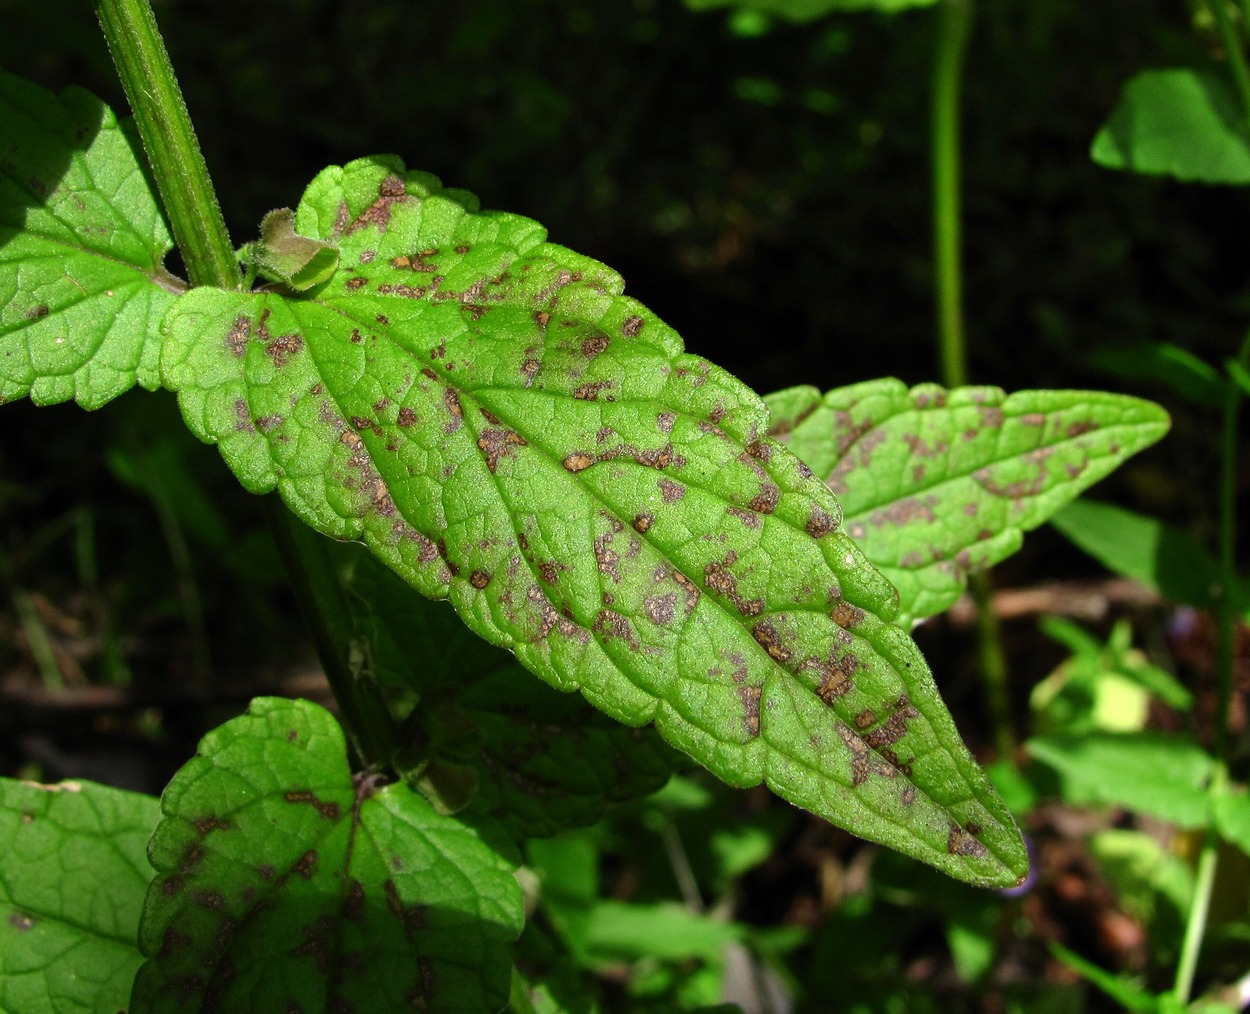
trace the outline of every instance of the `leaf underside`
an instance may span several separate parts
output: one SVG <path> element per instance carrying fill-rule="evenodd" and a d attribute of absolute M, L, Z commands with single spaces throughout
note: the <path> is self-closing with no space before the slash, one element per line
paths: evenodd
<path fill-rule="evenodd" d="M 83 781 L 46 786 L 0 778 L 0 1011 L 89 1011 L 110 1014 L 126 1006 L 135 973 L 143 960 L 136 943 L 140 912 L 152 871 L 144 847 L 160 815 L 157 799 Z"/>
<path fill-rule="evenodd" d="M 885 379 L 834 390 L 822 395 L 813 387 L 798 387 L 769 396 L 772 434 L 808 463 L 839 497 L 845 516 L 844 527 L 868 557 L 900 590 L 899 622 L 906 624 L 947 609 L 964 590 L 967 574 L 995 564 L 1018 550 L 1024 532 L 1035 528 L 1128 457 L 1159 439 L 1168 430 L 1168 416 L 1155 404 L 1123 395 L 1078 391 L 1025 391 L 1008 395 L 993 387 L 970 387 L 948 391 L 929 383 L 909 389 L 898 380 Z"/>
<path fill-rule="evenodd" d="M 138 383 L 151 390 L 158 386 L 159 323 L 176 299 L 174 280 L 163 271 L 162 262 L 172 244 L 154 196 L 130 142 L 107 107 L 84 90 L 69 87 L 59 96 L 0 71 L 0 404 L 29 395 L 38 405 L 74 400 L 86 408 L 97 408 Z"/>
<path fill-rule="evenodd" d="M 509 945 L 523 927 L 522 902 L 511 868 L 462 823 L 436 814 L 425 800 L 402 783 L 379 787 L 369 775 L 351 775 L 343 735 L 333 715 L 306 701 L 264 698 L 253 701 L 248 713 L 207 734 L 196 756 L 176 774 L 161 799 L 163 815 L 148 850 L 158 873 L 149 890 L 140 930 L 140 946 L 149 959 L 135 980 L 134 1007 L 144 1011 L 383 1011 L 407 1009 L 474 1012 L 501 1009 L 507 997 L 511 966 Z"/>
<path fill-rule="evenodd" d="M 672 773 L 674 756 L 651 729 L 625 727 L 588 707 L 579 697 L 562 694 L 528 675 L 512 655 L 472 634 L 447 605 L 421 596 L 373 557 L 361 556 L 353 571 L 349 601 L 361 639 L 371 652 L 370 667 L 383 688 L 402 688 L 415 698 L 421 736 L 430 744 L 419 759 L 429 763 L 423 784 L 438 793 L 441 776 L 452 778 L 469 769 L 477 790 L 467 817 L 479 811 L 502 823 L 518 841 L 596 822 L 610 804 L 637 798 L 660 789 Z"/>
<path fill-rule="evenodd" d="M 298 517 L 333 538 L 358 539 L 426 596 L 448 598 L 473 631 L 512 650 L 527 668 L 629 725 L 653 722 L 664 737 L 735 786 L 766 782 L 782 796 L 850 829 L 979 884 L 1015 884 L 1028 867 L 1023 845 L 1005 808 L 962 744 L 921 656 L 905 632 L 893 625 L 896 593 L 841 530 L 838 501 L 804 464 L 765 434 L 767 413 L 758 396 L 720 369 L 683 351 L 680 338 L 638 303 L 623 296 L 621 278 L 603 265 L 546 242 L 540 225 L 514 215 L 478 212 L 475 200 L 387 157 L 327 169 L 313 182 L 296 212 L 297 233 L 339 246 L 340 270 L 307 298 L 198 289 L 181 298 L 168 319 L 161 371 L 194 433 L 214 443 L 248 490 L 277 489 Z"/>

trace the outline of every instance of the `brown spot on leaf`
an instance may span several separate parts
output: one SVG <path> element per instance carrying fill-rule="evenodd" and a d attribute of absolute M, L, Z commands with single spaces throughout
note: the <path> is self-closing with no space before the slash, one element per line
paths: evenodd
<path fill-rule="evenodd" d="M 685 494 L 685 487 L 681 484 L 675 482 L 666 478 L 660 478 L 658 483 L 663 503 L 672 503 L 682 498 Z"/>
<path fill-rule="evenodd" d="M 639 651 L 641 645 L 636 633 L 627 617 L 612 610 L 605 609 L 598 612 L 593 623 L 593 630 L 601 636 L 606 644 L 614 638 L 619 638 L 625 641 L 633 651 Z"/>
<path fill-rule="evenodd" d="M 573 473 L 579 472 L 589 467 L 595 463 L 595 458 L 591 455 L 583 451 L 578 451 L 568 454 L 563 461 L 564 468 Z"/>
<path fill-rule="evenodd" d="M 864 709 L 855 716 L 855 723 L 858 729 L 862 730 L 876 723 L 879 718 L 872 709 Z"/>
<path fill-rule="evenodd" d="M 450 436 L 461 428 L 463 419 L 463 411 L 456 391 L 449 387 L 443 390 L 443 400 L 451 418 L 444 426 L 444 432 Z"/>
<path fill-rule="evenodd" d="M 380 232 L 385 232 L 389 224 L 394 204 L 406 199 L 405 187 L 402 179 L 395 175 L 389 175 L 380 182 L 378 198 L 359 214 L 345 229 L 345 234 L 350 235 L 370 225 L 377 227 Z"/>
<path fill-rule="evenodd" d="M 671 577 L 685 592 L 687 614 L 691 613 L 697 605 L 701 593 L 699 588 L 689 577 L 679 570 L 674 570 Z"/>
<path fill-rule="evenodd" d="M 210 814 L 193 821 L 193 825 L 201 835 L 206 835 L 212 831 L 217 830 L 229 830 L 232 826 L 228 819 Z"/>
<path fill-rule="evenodd" d="M 665 626 L 672 621 L 675 611 L 677 598 L 676 594 L 671 592 L 663 595 L 650 596 L 644 600 L 644 609 L 650 621 L 657 626 Z"/>
<path fill-rule="evenodd" d="M 483 429 L 477 441 L 478 446 L 486 457 L 488 469 L 494 473 L 501 458 L 514 457 L 515 447 L 527 445 L 527 441 L 513 430 L 488 427 Z"/>
<path fill-rule="evenodd" d="M 588 359 L 593 359 L 607 349 L 610 340 L 604 335 L 598 335 L 583 340 L 581 347 L 582 354 Z"/>
<path fill-rule="evenodd" d="M 407 428 L 416 424 L 418 420 L 417 414 L 412 408 L 405 406 L 399 410 L 396 421 L 399 426 Z"/>
<path fill-rule="evenodd" d="M 635 315 L 631 315 L 624 320 L 621 329 L 623 336 L 631 338 L 636 337 L 640 332 L 643 326 L 643 319 L 639 316 Z"/>
<path fill-rule="evenodd" d="M 234 321 L 226 337 L 226 346 L 230 353 L 237 358 L 241 357 L 245 354 L 247 343 L 251 335 L 251 321 L 246 315 L 239 315 Z"/>
<path fill-rule="evenodd" d="M 657 426 L 661 432 L 668 434 L 671 433 L 677 417 L 676 413 L 672 412 L 663 412 L 657 415 Z"/>
<path fill-rule="evenodd" d="M 275 337 L 265 346 L 265 351 L 276 369 L 280 369 L 286 366 L 290 359 L 303 350 L 303 340 L 297 332 Z"/>
<path fill-rule="evenodd" d="M 350 883 L 348 893 L 344 900 L 342 911 L 344 918 L 351 922 L 359 923 L 363 921 L 364 911 L 365 893 L 363 885 L 360 881 L 353 878 Z"/>
<path fill-rule="evenodd" d="M 758 493 L 747 506 L 752 510 L 762 514 L 770 514 L 775 510 L 781 495 L 780 490 L 774 483 L 763 482 Z"/>
<path fill-rule="evenodd" d="M 806 524 L 806 530 L 809 535 L 818 539 L 836 532 L 839 526 L 839 521 L 835 516 L 827 512 L 818 504 L 814 504 Z"/>
<path fill-rule="evenodd" d="M 599 395 L 602 391 L 610 389 L 613 385 L 611 381 L 598 381 L 581 384 L 573 392 L 573 398 L 580 400 L 594 401 L 598 399 Z"/>
<path fill-rule="evenodd" d="M 744 709 L 744 724 L 749 735 L 753 737 L 759 737 L 761 729 L 761 721 L 760 708 L 762 693 L 761 688 L 756 686 L 739 686 L 737 691 Z"/>
<path fill-rule="evenodd" d="M 24 913 L 18 912 L 12 912 L 8 920 L 10 925 L 20 932 L 24 932 L 30 930 L 35 924 L 35 920 L 30 916 Z"/>
<path fill-rule="evenodd" d="M 225 902 L 224 896 L 219 891 L 203 890 L 195 890 L 191 896 L 195 903 L 211 910 L 218 911 L 224 908 Z"/>
<path fill-rule="evenodd" d="M 476 568 L 471 574 L 470 579 L 470 584 L 475 588 L 479 590 L 486 588 L 490 581 L 492 576 L 490 573 Z"/>
<path fill-rule="evenodd" d="M 951 823 L 947 846 L 948 854 L 977 858 L 987 858 L 989 854 L 987 849 L 971 834 L 963 829 L 957 823 Z"/>
<path fill-rule="evenodd" d="M 848 630 L 852 629 L 864 620 L 865 614 L 863 610 L 850 604 L 844 600 L 840 599 L 831 611 L 830 616 L 840 627 Z"/>
<path fill-rule="evenodd" d="M 368 279 L 362 276 L 356 276 L 348 279 L 345 284 L 347 289 L 350 291 L 358 290 L 368 284 Z"/>
<path fill-rule="evenodd" d="M 919 712 L 911 705 L 907 695 L 902 695 L 894 704 L 890 717 L 882 724 L 865 734 L 864 739 L 872 747 L 880 751 L 897 743 L 906 734 L 909 720 L 920 717 Z"/>
<path fill-rule="evenodd" d="M 50 310 L 49 306 L 45 304 L 40 304 L 26 311 L 24 315 L 27 320 L 36 320 L 45 317 L 49 314 Z"/>
<path fill-rule="evenodd" d="M 1068 438 L 1074 438 L 1089 432 L 1099 430 L 1099 425 L 1095 422 L 1086 420 L 1074 422 L 1068 426 L 1065 432 Z"/>
<path fill-rule="evenodd" d="M 1044 427 L 1046 423 L 1046 416 L 1041 413 L 1026 413 L 1019 418 L 1022 425 L 1033 427 Z"/>
<path fill-rule="evenodd" d="M 738 518 L 746 527 L 754 529 L 761 527 L 762 523 L 760 515 L 750 510 L 731 506 L 726 508 L 727 513 Z"/>
<path fill-rule="evenodd" d="M 293 866 L 292 870 L 302 878 L 306 880 L 311 879 L 319 857 L 318 853 L 314 850 L 307 850 Z"/>
<path fill-rule="evenodd" d="M 614 537 L 614 533 L 606 533 L 595 537 L 593 544 L 597 567 L 601 574 L 605 575 L 615 583 L 619 583 L 621 579 L 619 568 L 619 554 L 610 547 Z"/>
<path fill-rule="evenodd" d="M 295 790 L 284 793 L 284 798 L 287 802 L 301 804 L 306 803 L 312 805 L 323 818 L 331 820 L 337 820 L 342 812 L 339 803 L 332 801 L 328 802 L 320 800 L 311 790 Z"/>
<path fill-rule="evenodd" d="M 775 625 L 767 621 L 758 621 L 753 625 L 751 633 L 754 638 L 774 660 L 783 663 L 788 661 L 792 656 L 792 652 L 790 648 L 782 643 L 780 634 Z"/>
<path fill-rule="evenodd" d="M 757 616 L 763 611 L 766 603 L 764 599 L 745 599 L 738 590 L 736 578 L 729 569 L 737 560 L 737 554 L 730 549 L 723 561 L 713 561 L 707 564 L 704 571 L 705 584 L 720 595 L 731 600 L 739 612 L 745 616 Z"/>
<path fill-rule="evenodd" d="M 633 528 L 640 533 L 646 533 L 654 523 L 654 516 L 648 513 L 642 513 L 635 516 L 632 523 Z"/>

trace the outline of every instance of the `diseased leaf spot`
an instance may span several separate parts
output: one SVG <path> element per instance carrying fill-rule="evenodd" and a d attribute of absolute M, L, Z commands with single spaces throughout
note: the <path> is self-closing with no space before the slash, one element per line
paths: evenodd
<path fill-rule="evenodd" d="M 322 817 L 331 820 L 337 820 L 342 812 L 339 803 L 332 801 L 328 802 L 320 800 L 311 790 L 297 790 L 284 793 L 284 799 L 290 803 L 306 803 L 312 805 Z"/>
<path fill-rule="evenodd" d="M 581 346 L 582 354 L 588 359 L 592 359 L 599 355 L 606 350 L 609 344 L 609 339 L 603 335 L 597 335 L 583 341 Z"/>
<path fill-rule="evenodd" d="M 379 196 L 374 202 L 361 212 L 352 223 L 345 228 L 345 235 L 350 235 L 370 225 L 377 227 L 380 232 L 385 232 L 390 222 L 393 205 L 406 199 L 405 184 L 399 176 L 389 175 L 382 180 L 379 186 Z"/>
<path fill-rule="evenodd" d="M 485 589 L 490 582 L 492 575 L 486 571 L 480 570 L 475 570 L 471 572 L 470 580 L 470 584 L 475 588 L 479 590 Z"/>
<path fill-rule="evenodd" d="M 31 929 L 35 924 L 35 920 L 27 914 L 15 911 L 11 913 L 8 920 L 10 925 L 20 932 L 25 932 Z"/>
<path fill-rule="evenodd" d="M 647 597 L 644 601 L 644 609 L 649 620 L 657 626 L 666 626 L 671 622 L 675 614 L 677 595 L 671 592 L 666 594 Z"/>
<path fill-rule="evenodd" d="M 635 315 L 631 315 L 624 320 L 621 329 L 622 333 L 625 337 L 634 338 L 641 332 L 644 323 L 642 317 Z"/>
<path fill-rule="evenodd" d="M 961 828 L 958 824 L 952 822 L 948 839 L 947 850 L 950 854 L 981 859 L 987 858 L 989 854 L 987 849 L 970 833 Z"/>
<path fill-rule="evenodd" d="M 224 908 L 225 904 L 224 896 L 218 891 L 210 890 L 199 890 L 192 892 L 191 896 L 195 903 L 210 910 L 219 911 Z"/>
<path fill-rule="evenodd" d="M 611 381 L 597 381 L 595 382 L 590 382 L 579 385 L 573 392 L 573 397 L 578 400 L 596 401 L 602 391 L 611 389 L 613 385 Z M 610 396 L 607 400 L 613 400 Z"/>
<path fill-rule="evenodd" d="M 808 534 L 817 539 L 822 538 L 837 531 L 839 523 L 837 518 L 824 510 L 819 504 L 814 504 L 806 524 L 806 530 Z"/>
<path fill-rule="evenodd" d="M 726 508 L 726 513 L 736 517 L 748 528 L 757 529 L 762 526 L 762 521 L 760 515 L 748 509 L 730 506 Z"/>
<path fill-rule="evenodd" d="M 405 406 L 400 409 L 398 413 L 396 422 L 401 427 L 407 428 L 416 424 L 418 420 L 418 416 L 412 408 Z"/>
<path fill-rule="evenodd" d="M 745 599 L 738 590 L 736 577 L 728 569 L 738 560 L 736 552 L 730 549 L 723 561 L 712 561 L 706 565 L 704 573 L 705 584 L 720 595 L 731 600 L 739 612 L 745 616 L 757 616 L 765 609 L 765 600 L 761 598 L 753 599 Z"/>
<path fill-rule="evenodd" d="M 654 516 L 648 513 L 643 513 L 635 516 L 632 522 L 633 528 L 640 533 L 645 533 L 651 528 L 654 523 Z"/>
<path fill-rule="evenodd" d="M 878 721 L 878 715 L 871 709 L 864 709 L 855 716 L 855 723 L 857 728 L 862 730 L 874 724 Z"/>
<path fill-rule="evenodd" d="M 660 431 L 666 434 L 671 433 L 677 417 L 675 412 L 662 412 L 657 415 L 657 426 Z"/>
<path fill-rule="evenodd" d="M 245 354 L 247 343 L 251 335 L 251 319 L 245 315 L 238 315 L 226 336 L 226 345 L 229 352 L 237 359 Z"/>
<path fill-rule="evenodd" d="M 744 724 L 749 735 L 756 738 L 760 735 L 761 727 L 760 706 L 762 694 L 761 688 L 756 686 L 739 686 L 737 691 L 744 708 Z"/>
<path fill-rule="evenodd" d="M 685 592 L 687 614 L 693 612 L 700 598 L 701 592 L 697 585 L 687 575 L 675 569 L 672 573 L 672 578 Z"/>
<path fill-rule="evenodd" d="M 575 473 L 579 472 L 589 467 L 594 464 L 596 459 L 591 455 L 583 451 L 578 451 L 570 454 L 564 459 L 563 464 L 564 468 L 570 472 Z"/>
<path fill-rule="evenodd" d="M 303 349 L 303 340 L 297 332 L 274 337 L 265 347 L 265 351 L 276 369 L 281 369 L 286 366 L 289 361 Z"/>
<path fill-rule="evenodd" d="M 840 599 L 831 611 L 830 615 L 834 622 L 844 629 L 850 630 L 859 625 L 866 618 L 863 610 L 850 604 L 844 600 Z"/>
<path fill-rule="evenodd" d="M 229 830 L 232 826 L 228 819 L 209 814 L 194 821 L 193 825 L 201 836 L 206 835 L 215 830 Z"/>
<path fill-rule="evenodd" d="M 1020 416 L 1020 421 L 1022 425 L 1038 428 L 1046 426 L 1046 416 L 1041 413 L 1026 413 Z"/>
<path fill-rule="evenodd" d="M 487 427 L 481 433 L 476 443 L 485 455 L 488 469 L 494 474 L 501 458 L 514 457 L 514 451 L 516 447 L 527 445 L 527 441 L 516 432 L 509 429 Z"/>
<path fill-rule="evenodd" d="M 363 885 L 359 880 L 353 878 L 350 883 L 347 895 L 344 900 L 342 911 L 344 918 L 351 922 L 359 923 L 363 921 L 364 911 L 365 893 Z"/>
<path fill-rule="evenodd" d="M 348 279 L 345 284 L 348 291 L 355 291 L 363 287 L 368 284 L 368 279 L 363 276 L 356 276 Z"/>
<path fill-rule="evenodd" d="M 667 504 L 681 499 L 686 494 L 685 486 L 666 478 L 662 478 L 658 480 L 658 484 L 661 494 L 662 501 Z"/>
<path fill-rule="evenodd" d="M 41 304 L 26 311 L 24 315 L 27 320 L 37 320 L 47 316 L 50 311 L 49 305 Z"/>
<path fill-rule="evenodd" d="M 636 651 L 640 650 L 641 646 L 638 636 L 628 618 L 621 614 L 612 610 L 605 609 L 598 612 L 593 623 L 593 630 L 600 635 L 605 643 L 610 643 L 615 637 L 625 641 L 631 650 Z"/>
<path fill-rule="evenodd" d="M 444 432 L 448 435 L 455 433 L 461 428 L 463 421 L 463 411 L 456 391 L 451 388 L 444 388 L 443 399 L 451 418 L 444 426 Z"/>
<path fill-rule="evenodd" d="M 292 870 L 302 878 L 306 880 L 310 880 L 314 873 L 319 856 L 316 850 L 307 850 L 293 866 Z"/>
<path fill-rule="evenodd" d="M 1099 429 L 1099 425 L 1092 421 L 1078 421 L 1069 425 L 1066 430 L 1066 435 L 1070 438 L 1075 438 L 1089 432 L 1095 431 Z"/>
<path fill-rule="evenodd" d="M 752 636 L 774 660 L 783 663 L 789 661 L 792 656 L 792 652 L 790 648 L 782 643 L 780 635 L 776 627 L 768 621 L 757 621 L 752 628 Z"/>
<path fill-rule="evenodd" d="M 884 723 L 865 734 L 864 739 L 872 747 L 880 751 L 897 743 L 907 733 L 907 721 L 921 717 L 919 713 L 911 704 L 905 693 L 894 703 L 891 715 Z"/>

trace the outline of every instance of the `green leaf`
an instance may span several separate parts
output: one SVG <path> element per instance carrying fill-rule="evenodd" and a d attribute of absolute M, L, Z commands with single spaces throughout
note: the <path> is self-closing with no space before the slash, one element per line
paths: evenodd
<path fill-rule="evenodd" d="M 799 23 L 813 21 L 834 13 L 872 10 L 888 13 L 895 13 L 909 8 L 931 6 L 937 0 L 683 0 L 689 9 L 696 11 L 730 8 L 741 11 L 752 11 Z"/>
<path fill-rule="evenodd" d="M 667 781 L 675 757 L 652 730 L 628 729 L 593 710 L 580 698 L 561 693 L 530 677 L 511 655 L 473 635 L 446 604 L 425 599 L 370 557 L 361 557 L 352 574 L 349 599 L 372 672 L 384 686 L 399 686 L 416 692 L 417 704 L 406 728 L 419 728 L 424 743 L 408 745 L 408 762 L 420 746 L 419 759 L 435 766 L 427 769 L 423 787 L 438 795 L 441 777 L 451 766 L 472 768 L 479 791 L 472 810 L 497 817 L 518 839 L 554 833 L 559 828 L 590 824 L 602 817 L 608 805 L 656 792 Z"/>
<path fill-rule="evenodd" d="M 1250 796 L 1242 791 L 1237 793 L 1224 793 L 1216 798 L 1214 808 L 1214 823 L 1220 834 L 1225 840 L 1235 845 L 1250 856 Z"/>
<path fill-rule="evenodd" d="M 1219 565 L 1196 538 L 1179 528 L 1115 505 L 1080 499 L 1066 506 L 1051 518 L 1051 523 L 1073 543 L 1115 573 L 1135 580 L 1176 602 L 1204 608 L 1212 604 L 1220 582 Z"/>
<path fill-rule="evenodd" d="M 1244 185 L 1250 183 L 1250 133 L 1236 97 L 1221 78 L 1183 68 L 1142 72 L 1128 82 L 1115 109 L 1092 143 L 1091 158 L 1101 166 L 1153 175 L 1168 175 L 1182 181 Z"/>
<path fill-rule="evenodd" d="M 338 251 L 331 245 L 295 234 L 295 213 L 289 209 L 283 208 L 269 212 L 261 222 L 261 239 L 247 247 L 246 259 L 262 278 L 284 284 L 296 292 L 303 292 L 328 280 L 338 267 Z"/>
<path fill-rule="evenodd" d="M 1049 948 L 1057 959 L 1080 974 L 1126 1010 L 1140 1014 L 1160 1014 L 1160 999 L 1132 981 L 1102 968 L 1059 944 L 1052 942 Z"/>
<path fill-rule="evenodd" d="M 152 390 L 158 385 L 159 324 L 182 286 L 161 265 L 172 244 L 154 196 L 130 141 L 106 106 L 82 89 L 68 88 L 58 96 L 0 70 L 0 404 L 29 395 L 39 405 L 75 400 L 85 408 L 97 408 L 138 383 Z"/>
<path fill-rule="evenodd" d="M 127 1006 L 132 980 L 142 962 L 136 939 L 144 894 L 153 872 L 145 854 L 145 845 L 160 815 L 156 798 L 85 782 L 68 782 L 46 786 L 0 778 L 0 980 L 0 1011 L 76 1011 L 110 1014 Z"/>
<path fill-rule="evenodd" d="M 1106 475 L 1130 455 L 1158 440 L 1168 430 L 1168 416 L 1156 405 L 1136 398 L 1099 392 L 1028 391 L 1007 395 L 995 387 L 968 387 L 949 392 L 929 383 L 909 389 L 898 380 L 886 379 L 833 390 L 822 396 L 814 387 L 797 388 L 766 398 L 774 419 L 770 430 L 825 480 L 841 500 L 847 531 L 900 592 L 900 624 L 920 619 L 949 607 L 964 589 L 967 574 L 998 562 L 1018 550 L 1023 532 L 1038 526 L 1069 500 Z"/>
<path fill-rule="evenodd" d="M 1194 741 L 1183 737 L 1151 732 L 1117 734 L 1097 732 L 1079 736 L 1054 736 L 1030 738 L 1025 747 L 1032 756 L 1054 769 L 1062 777 L 1064 801 L 1079 804 L 1097 803 L 1120 806 L 1186 827 L 1199 827 L 1207 824 L 1209 807 L 1206 787 L 1214 761 Z"/>
<path fill-rule="evenodd" d="M 921 656 L 904 631 L 891 625 L 896 593 L 842 531 L 837 501 L 800 461 L 765 435 L 766 411 L 755 394 L 711 363 L 683 352 L 679 337 L 639 304 L 621 295 L 622 281 L 609 268 L 545 241 L 540 225 L 514 215 L 477 212 L 475 201 L 389 159 L 369 159 L 326 170 L 311 185 L 296 214 L 299 233 L 339 244 L 341 270 L 310 300 L 293 300 L 274 293 L 190 292 L 169 317 L 162 371 L 194 433 L 214 443 L 248 490 L 277 490 L 299 518 L 336 539 L 359 539 L 424 595 L 447 598 L 475 632 L 514 651 L 522 664 L 562 691 L 580 690 L 593 705 L 631 726 L 653 722 L 664 737 L 737 787 L 766 782 L 786 798 L 854 831 L 980 884 L 1009 885 L 1024 875 L 1028 858 L 1010 817 L 961 742 Z"/>
<path fill-rule="evenodd" d="M 148 850 L 158 874 L 149 891 L 139 936 L 147 961 L 135 982 L 136 1011 L 400 1010 L 475 1011 L 500 1009 L 508 995 L 511 967 L 508 943 L 522 930 L 522 901 L 511 868 L 462 823 L 437 814 L 403 783 L 381 786 L 374 776 L 349 772 L 342 729 L 329 713 L 310 702 L 267 698 L 254 700 L 247 713 L 206 735 L 196 756 L 177 773 L 162 797 L 163 816 Z"/>
<path fill-rule="evenodd" d="M 1217 370 L 1188 350 L 1167 342 L 1151 342 L 1122 347 L 1095 349 L 1088 358 L 1089 364 L 1122 379 L 1143 380 L 1164 384 L 1194 404 L 1212 408 L 1221 408 L 1224 400 L 1223 383 Z"/>

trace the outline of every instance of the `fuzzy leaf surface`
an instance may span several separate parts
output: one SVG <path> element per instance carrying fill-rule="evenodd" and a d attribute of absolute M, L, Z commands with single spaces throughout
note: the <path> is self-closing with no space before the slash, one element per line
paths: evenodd
<path fill-rule="evenodd" d="M 1091 158 L 1101 166 L 1151 175 L 1168 175 L 1182 181 L 1242 185 L 1250 184 L 1250 134 L 1237 97 L 1221 78 L 1187 69 L 1167 69 L 1142 72 L 1128 82 L 1115 109 L 1092 143 Z"/>
<path fill-rule="evenodd" d="M 151 390 L 158 386 L 159 325 L 181 286 L 161 266 L 172 244 L 157 203 L 132 146 L 110 109 L 84 90 L 69 87 L 58 96 L 0 70 L 0 404 L 29 395 L 39 405 L 75 400 L 85 408 L 97 408 L 138 383 Z"/>
<path fill-rule="evenodd" d="M 483 812 L 502 822 L 518 840 L 599 821 L 609 804 L 644 796 L 664 786 L 676 757 L 651 729 L 629 729 L 597 712 L 578 697 L 561 693 L 530 676 L 512 655 L 472 634 L 447 605 L 421 596 L 373 557 L 363 556 L 354 567 L 349 600 L 362 641 L 372 653 L 370 668 L 382 686 L 402 688 L 416 698 L 417 726 L 424 739 L 418 759 L 428 763 L 426 779 L 437 793 L 440 776 L 471 768 L 476 789 L 469 812 Z"/>
<path fill-rule="evenodd" d="M 277 490 L 298 517 L 327 535 L 361 541 L 424 595 L 448 599 L 475 633 L 510 649 L 529 670 L 631 726 L 654 722 L 662 736 L 737 787 L 766 782 L 780 795 L 835 822 L 979 884 L 1012 884 L 1026 873 L 1024 846 L 1005 808 L 963 745 L 914 643 L 894 624 L 895 591 L 840 529 L 838 501 L 804 464 L 765 435 L 767 412 L 756 394 L 708 361 L 685 353 L 679 337 L 640 304 L 623 296 L 621 277 L 597 262 L 547 242 L 541 226 L 515 215 L 478 212 L 475 200 L 391 159 L 367 159 L 321 173 L 296 211 L 298 233 L 339 245 L 341 270 L 309 299 L 197 289 L 181 299 L 169 319 L 162 371 L 194 433 L 214 442 L 248 490 Z"/>
<path fill-rule="evenodd" d="M 872 562 L 899 588 L 901 623 L 919 620 L 949 607 L 963 591 L 968 573 L 991 566 L 1018 550 L 1023 536 L 1134 453 L 1159 439 L 1170 425 L 1166 413 L 1155 404 L 1123 395 L 1074 391 L 1026 391 L 1008 395 L 994 387 L 968 387 L 949 392 L 930 383 L 909 389 L 901 381 L 885 378 L 824 393 L 810 387 L 793 388 L 767 398 L 772 415 L 771 433 L 807 462 L 841 499 L 846 529 Z"/>
<path fill-rule="evenodd" d="M 158 874 L 149 891 L 140 929 L 140 946 L 149 959 L 136 978 L 133 1011 L 317 1011 L 422 1009 L 473 1012 L 501 1009 L 508 995 L 511 965 L 508 945 L 522 930 L 522 902 L 511 868 L 465 826 L 439 814 L 403 783 L 378 787 L 368 775 L 352 776 L 340 725 L 325 709 L 306 701 L 259 698 L 246 713 L 206 735 L 195 757 L 176 774 L 160 800 L 163 815 L 148 850 Z"/>
<path fill-rule="evenodd" d="M 146 843 L 159 818 L 159 802 L 153 797 L 86 782 L 41 785 L 0 778 L 0 1012 L 85 1011 L 110 1014 L 126 1007 L 134 976 L 142 961 L 136 939 L 144 895 L 153 872 L 145 853 Z"/>

